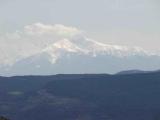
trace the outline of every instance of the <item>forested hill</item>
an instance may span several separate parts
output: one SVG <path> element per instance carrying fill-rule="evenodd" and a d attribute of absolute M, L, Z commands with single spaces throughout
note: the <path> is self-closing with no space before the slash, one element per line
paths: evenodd
<path fill-rule="evenodd" d="M 103 74 L 64 75 L 42 76 L 28 76 L 6 77 L 0 77 L 0 114 L 7 117 L 11 120 L 76 120 L 160 120 L 160 72 L 156 72 L 146 73 L 122 74 L 113 75 Z"/>

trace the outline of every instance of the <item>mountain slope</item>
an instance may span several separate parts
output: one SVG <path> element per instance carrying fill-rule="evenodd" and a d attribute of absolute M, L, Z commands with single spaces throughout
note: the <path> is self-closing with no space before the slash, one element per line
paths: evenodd
<path fill-rule="evenodd" d="M 140 69 L 146 71 L 154 70 L 160 68 L 160 53 L 151 53 L 138 47 L 128 47 L 124 46 L 116 45 L 105 44 L 92 39 L 88 38 L 85 33 L 77 28 L 69 26 L 65 26 L 61 24 L 54 24 L 56 25 L 39 23 L 34 23 L 29 25 L 24 26 L 24 28 L 20 30 L 16 30 L 15 32 L 11 33 L 5 33 L 0 36 L 0 75 L 6 76 L 21 75 L 45 75 L 61 73 L 116 73 L 123 70 L 136 69 Z"/>
<path fill-rule="evenodd" d="M 61 120 L 106 120 L 110 119 L 115 120 L 160 120 L 160 102 L 160 72 L 156 71 L 158 72 L 132 74 L 128 75 L 115 75 L 97 74 L 93 75 L 89 74 L 83 75 L 66 75 L 44 76 L 33 76 L 11 77 L 8 78 L 4 77 L 0 77 L 0 113 L 9 118 L 13 120 L 18 120 L 16 119 L 25 120 L 42 120 L 46 119 L 48 120 L 52 119 Z"/>
<path fill-rule="evenodd" d="M 75 37 L 71 39 L 64 39 L 50 45 L 41 51 L 38 52 L 38 53 L 20 60 L 15 63 L 11 66 L 4 68 L 0 69 L 2 75 L 46 75 L 62 73 L 114 73 L 122 70 L 131 69 L 135 69 L 150 70 L 159 69 L 160 67 L 160 56 L 156 54 L 150 53 L 140 48 L 136 47 L 130 48 L 123 46 L 111 45 L 100 43 L 85 37 Z"/>

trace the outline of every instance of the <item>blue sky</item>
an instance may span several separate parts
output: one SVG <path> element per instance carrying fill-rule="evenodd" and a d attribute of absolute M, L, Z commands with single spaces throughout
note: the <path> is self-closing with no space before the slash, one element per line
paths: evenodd
<path fill-rule="evenodd" d="M 132 46 L 139 46 L 152 51 L 160 51 L 159 45 L 160 43 L 160 7 L 159 9 L 160 4 L 159 0 L 0 0 L 0 31 L 1 35 L 7 32 L 15 32 L 16 30 L 23 29 L 24 26 L 35 23 L 40 22 L 46 24 L 61 24 L 75 27 L 86 32 L 87 36 L 102 42 L 106 43 L 123 45 Z"/>

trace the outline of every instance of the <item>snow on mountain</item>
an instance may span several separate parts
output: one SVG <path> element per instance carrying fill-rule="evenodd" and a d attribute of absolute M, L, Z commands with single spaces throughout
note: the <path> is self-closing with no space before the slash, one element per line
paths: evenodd
<path fill-rule="evenodd" d="M 56 61 L 65 55 L 73 54 L 82 55 L 86 55 L 90 56 L 95 57 L 99 55 L 107 55 L 119 57 L 124 57 L 137 55 L 142 56 L 146 55 L 146 56 L 150 55 L 154 55 L 152 54 L 147 52 L 141 48 L 137 47 L 130 48 L 128 47 L 115 45 L 111 45 L 98 42 L 91 39 L 90 39 L 83 37 L 75 37 L 70 40 L 66 39 L 61 40 L 49 46 L 42 50 L 42 53 L 44 53 L 48 54 L 51 58 L 50 60 L 52 64 L 56 63 Z"/>
<path fill-rule="evenodd" d="M 90 53 L 94 55 L 99 54 L 105 54 L 122 57 L 123 56 L 134 55 L 135 53 L 135 55 L 139 54 L 143 55 L 141 54 L 147 54 L 147 52 L 141 48 L 137 47 L 130 48 L 125 46 L 112 45 L 101 43 L 96 41 L 82 36 L 77 36 L 79 37 L 73 37 L 71 41 L 77 45 L 79 47 L 88 51 L 88 53 Z"/>
<path fill-rule="evenodd" d="M 78 46 L 66 39 L 62 40 L 61 40 L 53 44 L 42 50 L 43 53 L 46 53 L 50 55 L 51 59 L 51 61 L 50 59 L 51 63 L 55 63 L 57 59 L 58 59 L 62 56 L 69 53 L 71 54 L 73 53 L 80 54 L 85 53 L 85 50 L 82 49 L 78 47 Z"/>
<path fill-rule="evenodd" d="M 6 45 L 0 43 L 0 54 L 1 52 L 0 61 L 0 71 L 1 75 L 43 75 L 63 73 L 114 73 L 118 72 L 122 70 L 133 69 L 152 70 L 160 68 L 160 56 L 157 54 L 150 53 L 138 47 L 130 47 L 115 45 L 105 44 L 86 37 L 81 34 L 77 34 L 73 28 L 67 29 L 61 26 L 58 26 L 59 31 L 58 33 L 54 32 L 57 30 L 57 26 L 46 26 L 44 30 L 44 25 L 34 25 L 30 26 L 26 33 L 23 33 L 27 37 L 25 43 L 21 40 L 22 33 L 18 34 L 21 37 L 16 37 L 16 41 L 18 45 L 13 42 L 13 44 L 9 44 L 11 40 L 8 40 L 8 42 L 3 41 Z M 56 34 L 63 33 L 64 37 L 59 40 L 51 40 L 52 33 Z M 27 41 L 34 38 L 34 41 L 29 42 Z M 6 49 L 7 45 L 13 49 Z M 46 40 L 46 41 L 41 38 L 50 38 Z M 74 32 L 73 36 L 69 33 Z M 70 37 L 66 37 L 66 32 L 69 36 Z M 38 43 L 40 39 L 41 43 Z"/>
<path fill-rule="evenodd" d="M 88 38 L 80 36 L 74 36 L 73 38 L 69 39 L 63 39 L 53 43 L 49 45 L 35 54 L 33 54 L 30 56 L 19 60 L 12 65 L 11 66 L 3 67 L 0 71 L 1 75 L 46 75 L 62 73 L 66 74 L 91 73 L 115 73 L 124 70 L 136 69 L 147 70 L 152 70 L 159 69 L 160 67 L 160 56 L 157 54 L 150 53 L 138 47 L 133 47 L 131 48 L 123 46 L 113 45 L 104 44 Z"/>
<path fill-rule="evenodd" d="M 51 25 L 39 23 L 35 23 L 33 24 L 24 26 L 24 30 L 18 30 L 12 33 L 8 33 L 1 35 L 0 36 L 0 68 L 3 66 L 11 66 L 17 62 L 29 57 L 40 54 L 45 52 L 47 54 L 51 57 L 50 60 L 53 63 L 62 56 L 67 53 L 68 55 L 71 54 L 78 54 L 82 55 L 82 54 L 91 56 L 95 57 L 98 55 L 109 55 L 121 57 L 137 55 L 146 55 L 150 54 L 142 49 L 137 47 L 130 48 L 123 46 L 104 44 L 88 38 L 83 34 L 83 31 L 71 26 L 66 26 L 59 24 Z"/>

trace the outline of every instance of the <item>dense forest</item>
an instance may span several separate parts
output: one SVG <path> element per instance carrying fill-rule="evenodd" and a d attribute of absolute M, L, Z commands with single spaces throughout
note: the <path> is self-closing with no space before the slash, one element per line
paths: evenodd
<path fill-rule="evenodd" d="M 2 116 L 0 116 L 0 120 L 9 120 L 9 119 Z"/>
<path fill-rule="evenodd" d="M 0 77 L 0 114 L 7 117 L 11 120 L 72 120 L 160 120 L 160 72 L 156 72 L 144 73 L 127 73 L 112 75 L 104 74 L 100 74 L 68 75 L 64 75 L 42 76 L 26 76 L 4 77 Z M 8 120 L 1 116 L 0 120 Z"/>

